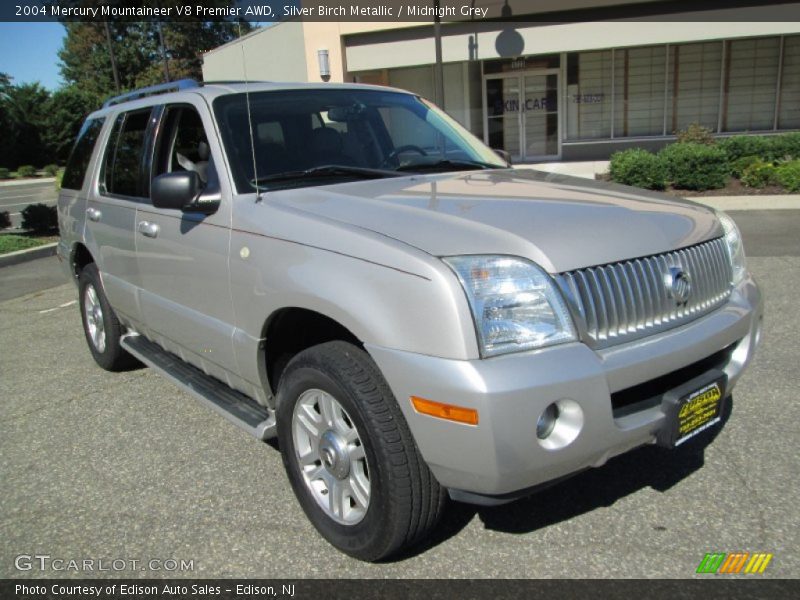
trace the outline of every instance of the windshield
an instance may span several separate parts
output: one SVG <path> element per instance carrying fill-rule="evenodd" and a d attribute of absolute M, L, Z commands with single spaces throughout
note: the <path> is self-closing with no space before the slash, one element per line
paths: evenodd
<path fill-rule="evenodd" d="M 413 95 L 388 91 L 349 89 L 316 89 L 312 90 L 285 90 L 250 93 L 250 118 L 252 122 L 252 145 L 248 118 L 247 95 L 243 93 L 219 97 L 214 102 L 214 108 L 237 188 L 240 193 L 327 183 L 363 178 L 389 177 L 407 173 L 506 167 L 505 162 L 441 110 Z"/>

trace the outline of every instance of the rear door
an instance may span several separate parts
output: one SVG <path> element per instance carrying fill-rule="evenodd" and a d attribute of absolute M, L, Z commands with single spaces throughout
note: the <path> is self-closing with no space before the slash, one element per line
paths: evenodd
<path fill-rule="evenodd" d="M 225 379 L 225 371 L 235 371 L 232 343 L 234 317 L 229 285 L 228 256 L 230 237 L 230 190 L 226 181 L 220 181 L 217 165 L 221 164 L 220 148 L 215 136 L 206 134 L 213 129 L 207 106 L 199 100 L 166 105 L 160 118 L 152 158 L 151 176 L 182 170 L 195 170 L 204 182 L 203 198 L 222 198 L 218 209 L 210 215 L 173 209 L 155 208 L 150 201 L 138 207 L 136 249 L 141 282 L 140 300 L 147 333 L 168 350 L 175 352 L 217 378 Z"/>
<path fill-rule="evenodd" d="M 105 292 L 115 310 L 129 320 L 138 321 L 141 317 L 137 301 L 137 290 L 140 284 L 134 237 L 137 207 L 145 200 L 144 173 L 143 166 L 149 139 L 154 124 L 152 107 L 119 112 L 113 119 L 113 123 L 99 169 L 98 186 L 90 187 L 86 212 L 86 239 L 100 271 Z"/>

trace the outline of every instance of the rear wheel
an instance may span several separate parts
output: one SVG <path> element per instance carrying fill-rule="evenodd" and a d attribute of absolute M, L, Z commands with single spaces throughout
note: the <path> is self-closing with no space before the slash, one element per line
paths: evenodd
<path fill-rule="evenodd" d="M 289 363 L 281 378 L 277 401 L 278 432 L 284 465 L 295 493 L 305 513 L 323 537 L 340 550 L 359 559 L 373 561 L 385 558 L 421 540 L 436 524 L 445 505 L 446 493 L 434 478 L 420 456 L 407 425 L 391 392 L 373 361 L 364 351 L 348 343 L 336 341 L 318 345 L 300 353 Z"/>
<path fill-rule="evenodd" d="M 87 342 L 93 357 L 99 366 L 110 371 L 124 370 L 137 365 L 138 361 L 121 347 L 120 340 L 124 330 L 105 296 L 98 270 L 94 263 L 90 263 L 81 270 L 79 282 L 80 306 L 84 330 Z"/>

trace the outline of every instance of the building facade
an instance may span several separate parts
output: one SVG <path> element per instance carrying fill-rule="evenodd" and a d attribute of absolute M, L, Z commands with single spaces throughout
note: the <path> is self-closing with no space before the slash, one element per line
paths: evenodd
<path fill-rule="evenodd" d="M 506 150 L 518 161 L 533 161 L 607 158 L 613 151 L 633 146 L 656 149 L 673 140 L 675 133 L 696 122 L 720 136 L 743 133 L 771 133 L 800 129 L 800 4 L 762 2 L 758 6 L 676 13 L 675 2 L 595 2 L 590 10 L 582 0 L 543 1 L 536 4 L 540 12 L 521 15 L 513 21 L 472 21 L 441 24 L 444 98 L 436 99 L 434 28 L 424 23 L 330 22 L 284 21 L 204 54 L 205 81 L 249 78 L 286 81 L 354 81 L 408 89 L 442 104 L 446 111 L 492 147 Z M 558 6 L 558 24 L 547 23 L 547 17 Z M 489 0 L 495 12 L 502 10 L 503 0 Z"/>

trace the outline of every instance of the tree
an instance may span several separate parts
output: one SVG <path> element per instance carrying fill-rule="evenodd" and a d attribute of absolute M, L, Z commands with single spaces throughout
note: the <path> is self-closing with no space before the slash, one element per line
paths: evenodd
<path fill-rule="evenodd" d="M 15 167 L 22 164 L 31 164 L 39 166 L 52 162 L 52 156 L 44 139 L 44 132 L 47 126 L 47 115 L 50 97 L 49 92 L 38 83 L 9 86 L 2 92 L 3 116 L 7 122 L 5 142 L 8 154 L 2 166 Z"/>
<path fill-rule="evenodd" d="M 47 113 L 43 135 L 43 140 L 52 157 L 52 161 L 61 164 L 65 164 L 83 121 L 88 114 L 99 107 L 102 99 L 73 85 L 62 87 L 53 93 L 48 102 Z"/>
<path fill-rule="evenodd" d="M 9 100 L 8 92 L 11 87 L 11 77 L 5 73 L 0 72 L 0 131 L 4 132 L 6 138 L 0 145 L 0 168 L 8 168 L 10 165 L 10 156 L 13 145 L 10 138 L 11 132 L 11 127 L 8 104 Z"/>
<path fill-rule="evenodd" d="M 70 23 L 65 23 L 67 34 L 59 54 L 62 76 L 65 82 L 75 85 L 83 91 L 102 98 L 116 93 L 107 38 L 104 23 Z M 108 27 L 122 91 L 164 82 L 164 69 L 157 22 L 111 22 Z M 189 78 L 202 79 L 202 53 L 252 30 L 248 22 L 219 22 L 165 22 L 161 24 L 168 67 L 171 79 Z"/>

